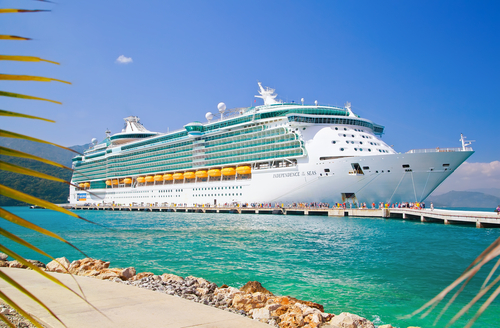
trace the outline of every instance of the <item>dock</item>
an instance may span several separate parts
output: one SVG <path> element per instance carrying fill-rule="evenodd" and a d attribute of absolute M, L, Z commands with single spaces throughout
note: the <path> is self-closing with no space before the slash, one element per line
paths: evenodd
<path fill-rule="evenodd" d="M 436 209 L 386 208 L 379 209 L 363 208 L 339 208 L 307 207 L 303 208 L 291 207 L 265 207 L 199 206 L 192 207 L 178 206 L 132 205 L 131 206 L 119 205 L 72 205 L 66 204 L 61 207 L 74 210 L 93 210 L 126 211 L 169 212 L 208 213 L 260 214 L 289 215 L 305 215 L 339 217 L 370 217 L 390 219 L 417 220 L 424 222 L 436 222 L 444 224 L 461 224 L 474 225 L 478 228 L 491 227 L 500 227 L 500 214 L 493 212 L 482 212 Z"/>

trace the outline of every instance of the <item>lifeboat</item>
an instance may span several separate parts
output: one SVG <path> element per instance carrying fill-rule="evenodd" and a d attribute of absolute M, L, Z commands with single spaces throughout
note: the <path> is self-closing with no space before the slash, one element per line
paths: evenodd
<path fill-rule="evenodd" d="M 164 174 L 163 177 L 164 180 L 167 181 L 173 180 L 173 174 Z"/>
<path fill-rule="evenodd" d="M 227 168 L 223 168 L 222 170 L 222 174 L 226 176 L 231 176 L 236 174 L 236 169 L 233 167 L 229 167 Z"/>
<path fill-rule="evenodd" d="M 195 172 L 187 172 L 185 173 L 184 174 L 184 178 L 189 179 L 194 179 L 196 177 Z"/>
<path fill-rule="evenodd" d="M 208 175 L 211 177 L 217 177 L 221 176 L 221 170 L 219 169 L 211 169 L 208 171 Z"/>
<path fill-rule="evenodd" d="M 155 175 L 154 178 L 155 181 L 163 181 L 163 175 Z"/>
<path fill-rule="evenodd" d="M 138 183 L 144 183 L 145 181 L 145 177 L 138 177 L 137 180 Z"/>
<path fill-rule="evenodd" d="M 112 184 L 111 180 L 107 180 L 106 183 L 107 186 L 110 186 Z"/>
<path fill-rule="evenodd" d="M 125 178 L 124 181 L 125 184 L 131 184 L 132 183 L 132 179 L 130 178 Z"/>
<path fill-rule="evenodd" d="M 206 170 L 199 170 L 198 172 L 197 170 L 195 174 L 197 178 L 204 178 L 208 177 L 208 174 Z"/>
<path fill-rule="evenodd" d="M 173 175 L 173 179 L 176 180 L 182 180 L 184 178 L 184 174 L 182 173 L 174 173 Z"/>
<path fill-rule="evenodd" d="M 240 175 L 244 175 L 251 174 L 251 167 L 249 166 L 240 166 L 236 168 L 236 172 Z"/>
<path fill-rule="evenodd" d="M 153 182 L 154 181 L 154 177 L 152 176 L 146 176 L 145 181 L 148 182 Z"/>
<path fill-rule="evenodd" d="M 114 185 L 118 185 L 119 181 L 117 180 L 112 180 L 112 184 Z"/>
<path fill-rule="evenodd" d="M 78 185 L 79 188 L 84 188 L 85 186 L 85 184 L 83 183 L 81 183 L 79 184 Z"/>
<path fill-rule="evenodd" d="M 120 179 L 119 182 L 119 184 L 124 184 L 124 179 Z"/>

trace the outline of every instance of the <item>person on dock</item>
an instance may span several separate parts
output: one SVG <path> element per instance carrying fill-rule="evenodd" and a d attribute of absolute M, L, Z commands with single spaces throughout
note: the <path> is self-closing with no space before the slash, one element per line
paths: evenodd
<path fill-rule="evenodd" d="M 498 205 L 496 209 L 495 208 L 495 212 L 497 213 L 498 216 L 500 213 L 500 205 Z"/>

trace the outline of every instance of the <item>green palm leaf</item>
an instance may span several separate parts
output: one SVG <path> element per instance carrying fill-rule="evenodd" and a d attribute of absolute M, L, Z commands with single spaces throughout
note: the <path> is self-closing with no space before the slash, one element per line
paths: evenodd
<path fill-rule="evenodd" d="M 43 120 L 48 122 L 55 123 L 55 121 L 39 117 L 30 115 L 13 112 L 4 110 L 0 110 L 0 116 L 4 116 L 17 117 L 33 119 Z"/>
<path fill-rule="evenodd" d="M 6 303 L 12 307 L 23 316 L 31 322 L 35 326 L 40 328 L 44 328 L 43 326 L 30 315 L 26 312 L 13 301 L 6 295 L 0 290 L 0 298 L 2 298 Z"/>
<path fill-rule="evenodd" d="M 57 62 L 52 61 L 33 56 L 29 56 L 11 55 L 0 55 L 0 60 L 6 60 L 19 61 L 38 62 L 42 61 L 51 63 L 59 65 L 59 63 Z"/>
<path fill-rule="evenodd" d="M 63 149 L 71 151 L 75 153 L 79 154 L 78 152 L 70 148 L 69 148 L 53 143 L 39 139 L 20 134 L 4 130 L 0 130 L 0 137 L 16 138 L 21 139 L 52 145 Z"/>
<path fill-rule="evenodd" d="M 33 155 L 16 150 L 0 146 L 0 155 L 4 155 L 9 156 L 24 158 L 35 160 L 51 165 L 69 170 L 73 170 L 72 169 L 56 162 L 49 160 Z"/>
<path fill-rule="evenodd" d="M 37 76 L 23 75 L 4 74 L 0 74 L 0 80 L 22 81 L 29 81 L 48 82 L 55 81 L 64 83 L 68 84 L 72 84 L 69 82 L 57 79 L 50 78 Z"/>
<path fill-rule="evenodd" d="M 63 104 L 60 102 L 48 99 L 37 97 L 31 96 L 15 93 L 0 91 L 0 96 L 4 96 L 17 98 L 35 100 L 39 100 L 52 102 L 58 104 Z"/>

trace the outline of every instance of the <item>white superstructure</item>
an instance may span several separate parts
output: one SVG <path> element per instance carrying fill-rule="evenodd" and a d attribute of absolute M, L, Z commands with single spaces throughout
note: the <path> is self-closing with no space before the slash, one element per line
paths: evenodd
<path fill-rule="evenodd" d="M 353 113 L 349 102 L 343 107 L 298 104 L 278 102 L 273 89 L 265 88 L 259 83 L 259 96 L 265 103 L 261 106 L 228 110 L 223 102 L 218 105 L 220 119 L 214 119 L 214 114 L 206 113 L 207 123 L 193 122 L 185 125 L 184 129 L 164 134 L 147 131 L 136 117 L 125 118 L 125 128 L 122 132 L 108 136 L 102 143 L 93 145 L 84 155 L 73 158 L 75 172 L 71 181 L 79 187 L 71 187 L 69 200 L 71 204 L 97 203 L 170 205 L 174 204 L 199 205 L 206 204 L 318 202 L 338 203 L 349 202 L 421 202 L 462 163 L 474 152 L 462 138 L 462 147 L 413 150 L 406 153 L 398 153 L 380 139 L 384 128 Z"/>

